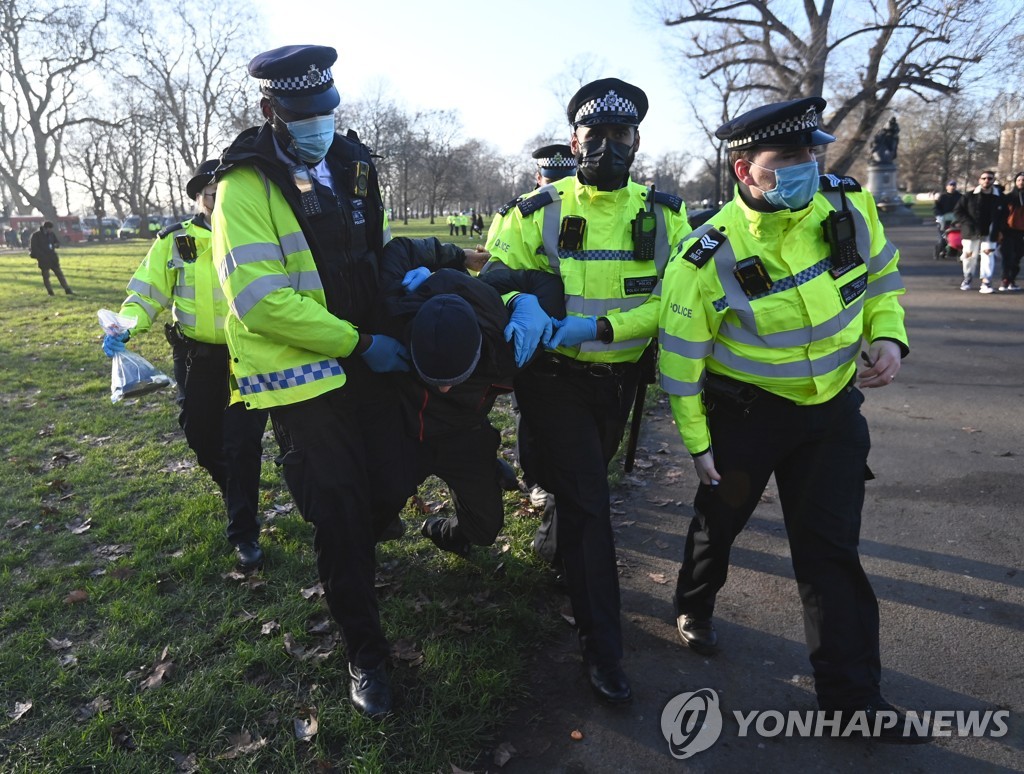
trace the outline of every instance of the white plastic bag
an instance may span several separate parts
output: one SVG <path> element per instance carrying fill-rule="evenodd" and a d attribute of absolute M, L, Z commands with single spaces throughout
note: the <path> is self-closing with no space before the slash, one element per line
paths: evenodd
<path fill-rule="evenodd" d="M 165 387 L 175 385 L 174 380 L 157 369 L 144 358 L 133 352 L 125 350 L 115 353 L 111 360 L 111 401 L 116 403 L 126 397 L 133 397 L 156 391 Z M 100 309 L 98 313 L 99 322 L 106 334 L 119 335 L 133 328 L 138 323 L 136 318 L 121 315 L 106 309 Z"/>

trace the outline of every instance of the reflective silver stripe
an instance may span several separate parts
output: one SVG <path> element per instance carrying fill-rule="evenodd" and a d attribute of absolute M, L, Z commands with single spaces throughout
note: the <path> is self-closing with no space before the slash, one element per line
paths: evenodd
<path fill-rule="evenodd" d="M 898 249 L 894 244 L 887 240 L 881 251 L 877 255 L 873 256 L 869 262 L 868 269 L 869 273 L 876 274 L 883 270 L 897 253 Z"/>
<path fill-rule="evenodd" d="M 868 283 L 865 298 L 873 298 L 885 293 L 904 289 L 904 284 L 900 275 L 898 272 L 892 272 Z"/>
<path fill-rule="evenodd" d="M 214 326 L 216 330 L 224 330 L 226 323 L 226 316 L 214 316 Z"/>
<path fill-rule="evenodd" d="M 271 293 L 280 289 L 290 287 L 289 277 L 283 275 L 276 274 L 260 276 L 252 282 L 230 302 L 231 309 L 236 316 L 241 319 L 257 304 Z"/>
<path fill-rule="evenodd" d="M 655 212 L 656 224 L 655 263 L 657 276 L 661 277 L 663 274 L 671 253 L 667 230 L 665 212 L 665 206 L 653 206 Z M 653 189 L 648 188 L 648 198 L 653 199 L 654 193 Z"/>
<path fill-rule="evenodd" d="M 576 295 L 571 296 L 567 295 L 565 300 L 567 313 L 583 316 L 603 316 L 614 310 L 625 312 L 637 308 L 647 301 L 648 296 L 636 296 L 629 298 L 612 298 L 606 299 L 584 298 Z"/>
<path fill-rule="evenodd" d="M 174 309 L 174 318 L 183 324 L 190 326 L 194 328 L 196 325 L 196 315 L 191 313 L 184 312 L 180 308 L 176 307 Z"/>
<path fill-rule="evenodd" d="M 813 342 L 824 340 L 839 333 L 848 327 L 862 310 L 862 304 L 855 304 L 841 311 L 829 320 L 809 328 L 761 334 L 736 326 L 724 321 L 719 331 L 723 336 L 737 343 L 753 346 L 776 348 L 803 346 Z"/>
<path fill-rule="evenodd" d="M 142 307 L 151 322 L 154 320 L 159 310 L 155 309 L 146 301 L 137 294 L 131 294 L 126 299 L 125 304 L 134 304 Z"/>
<path fill-rule="evenodd" d="M 749 299 L 733 273 L 736 262 L 736 255 L 730 243 L 727 239 L 716 251 L 713 259 L 720 283 L 725 293 L 724 301 L 727 305 L 736 315 L 742 327 L 756 335 L 757 329 L 755 320 Z M 693 233 L 699 238 L 714 226 L 706 225 L 704 232 L 699 229 Z"/>
<path fill-rule="evenodd" d="M 850 205 L 849 210 L 852 214 L 854 219 L 855 233 L 858 252 L 862 258 L 871 255 L 871 233 L 866 219 L 861 211 L 855 206 Z M 838 191 L 821 192 L 835 211 L 842 211 L 842 199 Z"/>
<path fill-rule="evenodd" d="M 281 250 L 287 256 L 303 251 L 309 251 L 309 245 L 302 231 L 299 231 L 279 236 Z"/>
<path fill-rule="evenodd" d="M 221 286 L 219 284 L 212 287 L 212 295 L 215 300 L 225 300 L 226 297 Z"/>
<path fill-rule="evenodd" d="M 650 338 L 638 338 L 634 339 L 609 343 L 605 343 L 598 341 L 593 341 L 585 342 L 580 345 L 580 353 L 596 353 L 613 352 L 634 349 L 643 349 L 650 342 Z"/>
<path fill-rule="evenodd" d="M 219 279 L 223 284 L 231 274 L 241 265 L 266 261 L 273 261 L 284 262 L 284 255 L 279 244 L 272 242 L 238 245 L 226 255 L 222 264 L 218 266 Z"/>
<path fill-rule="evenodd" d="M 544 215 L 542 225 L 542 241 L 549 265 L 556 276 L 560 276 L 560 266 L 558 240 L 560 226 L 561 198 L 557 190 L 551 184 L 541 187 L 540 191 L 549 190 L 554 200 L 543 208 Z"/>
<path fill-rule="evenodd" d="M 289 273 L 289 280 L 292 288 L 298 292 L 302 291 L 323 290 L 323 288 L 319 274 L 316 270 L 309 271 Z"/>
<path fill-rule="evenodd" d="M 175 293 L 176 297 L 181 298 L 194 300 L 196 297 L 195 287 L 183 284 L 175 286 Z"/>
<path fill-rule="evenodd" d="M 163 293 L 152 285 L 134 277 L 128 283 L 127 289 L 136 293 L 147 297 L 157 302 L 162 308 L 166 308 L 170 301 Z"/>
<path fill-rule="evenodd" d="M 711 355 L 713 344 L 711 339 L 701 342 L 695 342 L 667 333 L 663 327 L 659 329 L 659 343 L 665 351 L 690 359 L 701 360 Z"/>
<path fill-rule="evenodd" d="M 663 371 L 660 376 L 660 386 L 668 394 L 681 397 L 690 397 L 699 395 L 702 391 L 704 378 L 703 370 L 697 382 L 684 382 L 667 376 Z"/>
<path fill-rule="evenodd" d="M 828 353 L 814 360 L 803 359 L 787 363 L 768 363 L 745 358 L 728 349 L 720 340 L 714 351 L 714 359 L 732 370 L 758 377 L 775 378 L 808 378 L 821 376 L 831 373 L 853 361 L 859 353 L 861 344 L 859 339 L 843 349 Z"/>
<path fill-rule="evenodd" d="M 493 269 L 499 268 L 507 268 L 504 263 L 497 259 L 492 258 L 481 268 L 480 272 L 481 275 Z"/>
<path fill-rule="evenodd" d="M 384 228 L 383 233 L 383 244 L 385 245 L 389 243 L 393 238 L 391 230 L 389 225 Z"/>

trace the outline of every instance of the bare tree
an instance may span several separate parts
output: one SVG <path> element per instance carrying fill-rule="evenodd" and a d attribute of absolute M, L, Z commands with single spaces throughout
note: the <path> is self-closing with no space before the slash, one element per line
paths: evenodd
<path fill-rule="evenodd" d="M 957 92 L 966 73 L 982 59 L 976 41 L 996 38 L 1009 22 L 1001 22 L 994 0 L 848 0 L 837 9 L 834 0 L 805 0 L 800 4 L 778 0 L 680 0 L 665 7 L 663 23 L 685 30 L 689 37 L 688 57 L 694 61 L 702 79 L 724 73 L 739 89 L 772 100 L 825 95 L 828 86 L 831 113 L 825 117 L 825 128 L 834 134 L 849 121 L 847 146 L 830 160 L 830 169 L 844 174 L 859 155 L 897 93 L 908 91 L 927 99 Z"/>
<path fill-rule="evenodd" d="M 453 196 L 458 194 L 461 183 L 457 170 L 458 140 L 463 128 L 456 112 L 449 110 L 433 110 L 417 114 L 413 122 L 413 131 L 421 147 L 419 168 L 423 175 L 422 184 L 426 200 L 426 208 L 433 224 L 435 215 L 442 211 Z"/>
<path fill-rule="evenodd" d="M 78 3 L 29 3 L 24 0 L 0 0 L 0 103 L 0 173 L 18 210 L 35 208 L 48 218 L 57 215 L 52 181 L 61 167 L 65 132 L 72 126 L 101 121 L 87 112 L 82 80 L 100 64 L 108 52 L 104 34 L 108 10 L 105 2 L 98 5 Z"/>

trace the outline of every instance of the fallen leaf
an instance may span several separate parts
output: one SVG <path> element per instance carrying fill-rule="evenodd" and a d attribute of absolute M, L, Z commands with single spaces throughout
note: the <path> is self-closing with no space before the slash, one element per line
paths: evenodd
<path fill-rule="evenodd" d="M 64 604 L 74 604 L 83 602 L 89 599 L 88 594 L 85 590 L 77 589 L 70 592 L 63 600 Z"/>
<path fill-rule="evenodd" d="M 58 662 L 62 668 L 68 668 L 77 665 L 77 657 L 73 654 L 67 653 L 62 655 L 58 658 Z"/>
<path fill-rule="evenodd" d="M 318 730 L 317 711 L 315 707 L 308 708 L 309 716 L 307 719 L 299 718 L 293 718 L 293 725 L 296 738 L 301 742 L 309 742 L 317 734 Z"/>
<path fill-rule="evenodd" d="M 321 635 L 330 633 L 333 629 L 333 624 L 331 618 L 319 618 L 321 619 L 315 620 L 307 625 L 307 632 L 311 634 Z"/>
<path fill-rule="evenodd" d="M 185 756 L 179 753 L 172 753 L 171 757 L 175 764 L 175 772 L 178 774 L 196 774 L 200 769 L 196 754 L 193 752 Z"/>
<path fill-rule="evenodd" d="M 18 720 L 32 708 L 33 704 L 31 700 L 24 702 L 16 702 L 13 710 L 8 711 L 7 715 L 13 722 Z"/>
<path fill-rule="evenodd" d="M 76 518 L 64 526 L 73 534 L 82 534 L 91 528 L 91 519 L 82 520 L 81 518 Z"/>
<path fill-rule="evenodd" d="M 219 757 L 227 759 L 231 759 L 254 752 L 265 746 L 267 741 L 259 737 L 253 738 L 247 731 L 243 731 L 236 734 L 229 735 L 228 741 L 231 746 L 229 751 Z"/>
<path fill-rule="evenodd" d="M 507 742 L 503 742 L 494 750 L 494 762 L 497 766 L 502 767 L 515 755 L 516 751 L 512 744 Z"/>
<path fill-rule="evenodd" d="M 666 584 L 668 581 L 664 573 L 648 573 L 648 577 L 653 581 L 659 584 Z"/>
<path fill-rule="evenodd" d="M 79 707 L 76 713 L 76 719 L 80 722 L 88 720 L 100 713 L 105 712 L 112 706 L 110 700 L 101 695 L 95 698 L 87 704 Z"/>
<path fill-rule="evenodd" d="M 61 639 L 47 638 L 46 641 L 49 647 L 53 650 L 62 650 L 72 647 L 72 642 L 68 639 Z"/>
<path fill-rule="evenodd" d="M 642 459 L 634 459 L 634 467 L 641 469 L 651 469 L 654 465 L 653 461 Z"/>
<path fill-rule="evenodd" d="M 275 631 L 280 628 L 278 621 L 268 621 L 262 625 L 261 630 L 261 635 L 270 635 Z"/>
<path fill-rule="evenodd" d="M 122 723 L 114 723 L 109 729 L 113 745 L 123 750 L 132 751 L 136 749 L 136 745 L 129 730 Z"/>
<path fill-rule="evenodd" d="M 296 641 L 293 634 L 288 632 L 283 635 L 283 642 L 286 653 L 296 658 L 301 659 L 305 656 L 305 648 Z"/>
<path fill-rule="evenodd" d="M 245 580 L 247 576 L 243 573 L 236 570 L 235 570 L 222 574 L 222 578 L 226 580 L 231 580 L 240 582 Z"/>
<path fill-rule="evenodd" d="M 192 469 L 196 466 L 196 463 L 188 460 L 182 460 L 168 465 L 158 470 L 158 472 L 172 473 L 176 473 Z"/>
<path fill-rule="evenodd" d="M 570 733 L 570 737 L 575 741 L 581 741 L 584 737 L 583 733 L 579 729 L 575 729 Z"/>
<path fill-rule="evenodd" d="M 30 520 L 19 520 L 11 519 L 6 522 L 5 527 L 12 530 L 17 529 L 21 527 L 29 525 L 31 523 Z"/>
<path fill-rule="evenodd" d="M 395 659 L 406 662 L 411 666 L 419 666 L 424 662 L 425 658 L 421 650 L 414 641 L 406 639 L 400 639 L 391 644 L 390 655 Z"/>
<path fill-rule="evenodd" d="M 963 427 L 962 430 L 968 433 L 974 433 L 981 432 L 981 431 L 972 427 Z"/>
<path fill-rule="evenodd" d="M 319 598 L 324 595 L 322 584 L 318 583 L 311 587 L 301 590 L 301 595 L 306 599 Z"/>
<path fill-rule="evenodd" d="M 655 544 L 659 549 L 664 550 L 669 548 L 671 546 L 667 542 L 660 540 L 655 540 Z"/>
<path fill-rule="evenodd" d="M 143 690 L 147 690 L 159 686 L 165 679 L 169 679 L 173 674 L 175 670 L 174 662 L 169 657 L 169 647 L 165 646 L 161 655 L 154 664 L 148 676 L 142 680 L 139 687 Z"/>

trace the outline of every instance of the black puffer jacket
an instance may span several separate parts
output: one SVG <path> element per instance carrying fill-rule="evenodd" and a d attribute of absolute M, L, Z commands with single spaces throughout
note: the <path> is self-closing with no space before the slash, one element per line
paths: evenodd
<path fill-rule="evenodd" d="M 1005 200 L 994 187 L 990 194 L 982 193 L 980 187 L 964 194 L 956 206 L 953 215 L 961 227 L 964 238 L 980 238 L 984 240 L 995 241 L 1004 226 L 1006 217 Z"/>

